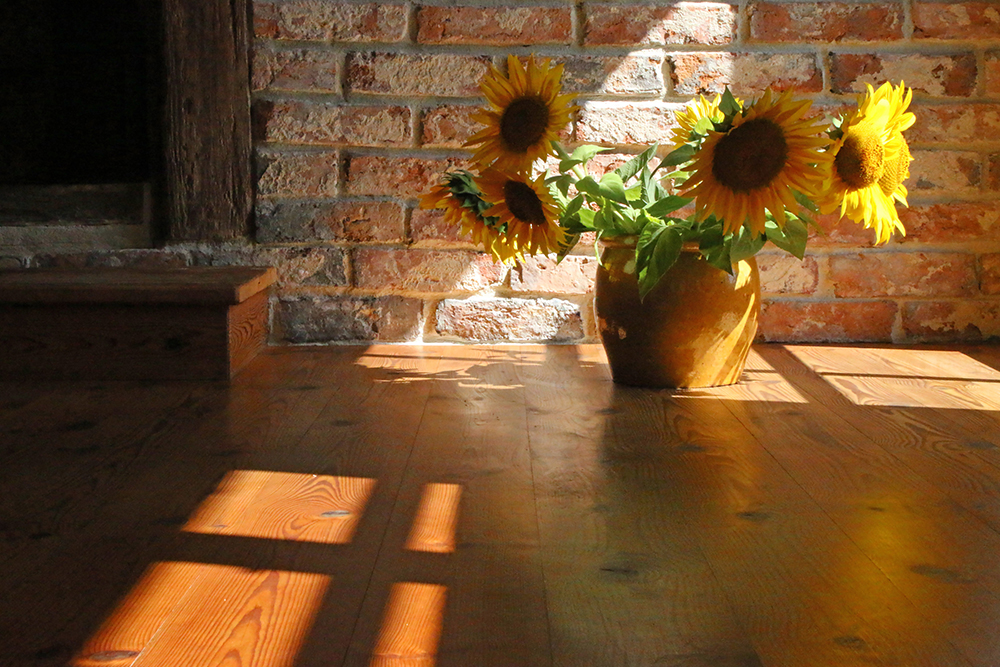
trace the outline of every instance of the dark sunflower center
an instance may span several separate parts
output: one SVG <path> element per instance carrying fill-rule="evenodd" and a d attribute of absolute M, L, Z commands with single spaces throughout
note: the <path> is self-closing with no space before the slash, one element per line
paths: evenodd
<path fill-rule="evenodd" d="M 525 183 L 509 179 L 504 186 L 504 195 L 507 208 L 519 221 L 534 225 L 541 225 L 546 223 L 541 200 L 532 188 Z"/>
<path fill-rule="evenodd" d="M 769 119 L 758 118 L 747 122 L 732 130 L 716 144 L 712 165 L 713 176 L 720 184 L 734 191 L 745 192 L 768 186 L 784 167 L 787 157 L 787 144 L 782 128 Z"/>
<path fill-rule="evenodd" d="M 536 97 L 523 97 L 515 100 L 508 106 L 501 116 L 499 133 L 505 147 L 514 152 L 525 152 L 539 141 L 544 135 L 549 123 L 549 110 L 544 101 Z"/>
<path fill-rule="evenodd" d="M 834 160 L 835 167 L 840 178 L 850 187 L 856 189 L 864 188 L 878 181 L 882 175 L 884 163 L 884 151 L 879 134 L 863 124 L 850 130 L 845 138 L 842 146 Z"/>

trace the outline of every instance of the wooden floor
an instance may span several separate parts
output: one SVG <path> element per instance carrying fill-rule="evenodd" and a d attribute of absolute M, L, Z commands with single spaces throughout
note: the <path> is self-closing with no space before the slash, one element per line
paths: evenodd
<path fill-rule="evenodd" d="M 1000 348 L 925 349 L 757 346 L 741 385 L 679 393 L 614 386 L 599 346 L 392 346 L 272 350 L 257 360 L 232 383 L 0 383 L 0 665 L 110 667 L 304 666 L 807 667 L 1000 665 Z"/>

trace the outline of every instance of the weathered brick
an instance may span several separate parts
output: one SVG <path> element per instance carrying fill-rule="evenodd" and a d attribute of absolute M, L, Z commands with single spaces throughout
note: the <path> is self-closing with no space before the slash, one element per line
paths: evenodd
<path fill-rule="evenodd" d="M 957 253 L 927 253 L 910 251 L 845 255 L 834 255 L 829 258 L 830 279 L 837 297 L 856 298 L 883 296 L 970 296 L 976 292 L 977 282 L 974 255 Z"/>
<path fill-rule="evenodd" d="M 315 285 L 320 286 L 346 286 L 348 282 L 345 251 L 339 248 L 322 247 L 300 248 L 269 248 L 260 246 L 223 244 L 193 251 L 193 264 L 203 266 L 271 266 L 276 268 L 278 288 L 284 288 Z"/>
<path fill-rule="evenodd" d="M 339 153 L 335 151 L 327 151 L 316 153 L 292 154 L 260 149 L 257 154 L 256 168 L 259 175 L 257 192 L 259 196 L 272 197 L 331 197 L 336 195 L 339 178 Z"/>
<path fill-rule="evenodd" d="M 109 268 L 127 267 L 132 268 L 178 268 L 186 266 L 191 263 L 190 254 L 186 251 L 170 249 L 113 249 L 64 252 L 40 253 L 30 258 L 30 268 L 90 268 L 94 267 Z"/>
<path fill-rule="evenodd" d="M 1000 31 L 1000 9 L 995 1 L 991 1 L 948 3 L 944 2 L 914 2 L 913 11 L 914 37 L 918 39 L 996 39 Z"/>
<path fill-rule="evenodd" d="M 276 50 L 264 47 L 258 43 L 254 51 L 252 78 L 253 90 L 272 90 L 305 91 L 328 93 L 340 93 L 338 77 L 342 55 L 331 51 L 319 50 Z"/>
<path fill-rule="evenodd" d="M 940 243 L 960 243 L 979 240 L 983 241 L 988 240 L 992 241 L 1000 239 L 1000 209 L 995 202 L 950 202 L 945 204 L 917 205 L 907 208 L 897 204 L 897 209 L 900 219 L 907 231 L 905 242 Z"/>
<path fill-rule="evenodd" d="M 319 0 L 301 0 L 279 3 L 256 0 L 253 4 L 255 34 L 259 37 L 286 40 L 341 41 L 348 42 L 400 42 L 406 37 L 407 7 L 401 4 L 384 4 L 380 3 L 352 4 Z"/>
<path fill-rule="evenodd" d="M 642 55 L 633 55 L 606 57 L 574 57 L 563 60 L 564 68 L 562 83 L 564 92 L 590 94 L 660 94 L 664 88 L 662 70 L 663 58 L 660 54 Z"/>
<path fill-rule="evenodd" d="M 363 53 L 352 55 L 348 63 L 347 85 L 351 91 L 378 94 L 426 96 L 448 96 L 455 97 L 480 95 L 479 83 L 488 70 L 489 59 L 485 57 L 448 54 L 433 54 Z"/>
<path fill-rule="evenodd" d="M 984 84 L 986 95 L 992 97 L 1000 96 L 1000 51 L 991 51 L 986 54 L 985 61 Z"/>
<path fill-rule="evenodd" d="M 669 6 L 633 4 L 623 5 L 591 3 L 587 5 L 587 14 L 585 28 L 585 45 L 593 45 L 699 44 L 716 45 L 732 42 L 736 38 L 737 8 L 729 4 L 694 2 L 680 2 Z"/>
<path fill-rule="evenodd" d="M 257 203 L 257 242 L 264 243 L 308 242 L 317 240 L 356 243 L 401 243 L 403 239 L 403 208 L 391 202 L 354 202 L 350 201 L 322 202 L 286 202 L 260 199 Z"/>
<path fill-rule="evenodd" d="M 895 83 L 902 81 L 909 87 L 929 95 L 967 97 L 975 93 L 977 74 L 976 56 L 971 54 L 947 55 L 909 54 L 903 55 L 873 54 L 832 54 L 830 60 L 831 88 L 834 93 L 864 93 L 867 84 L 877 87 L 888 80 Z"/>
<path fill-rule="evenodd" d="M 777 254 L 760 253 L 755 257 L 759 268 L 762 293 L 766 295 L 809 295 L 815 293 L 818 283 L 818 264 L 815 257 L 807 256 L 803 261 L 787 253 Z"/>
<path fill-rule="evenodd" d="M 995 295 L 1000 294 L 1000 253 L 990 253 L 980 256 L 980 293 L 987 295 Z"/>
<path fill-rule="evenodd" d="M 465 105 L 443 105 L 423 111 L 421 144 L 428 147 L 438 147 L 453 148 L 462 147 L 467 140 L 476 132 L 483 127 L 480 123 L 472 119 L 472 115 L 480 107 Z"/>
<path fill-rule="evenodd" d="M 988 156 L 988 177 L 985 186 L 987 190 L 995 192 L 1000 191 L 1000 154 L 995 153 Z"/>
<path fill-rule="evenodd" d="M 589 102 L 583 104 L 577 126 L 577 140 L 583 142 L 627 144 L 648 144 L 663 140 L 675 126 L 674 121 L 674 107 L 657 103 Z"/>
<path fill-rule="evenodd" d="M 977 299 L 977 300 L 914 302 L 904 303 L 902 317 L 904 332 L 910 342 L 973 342 L 1000 337 L 1000 302 L 994 299 Z"/>
<path fill-rule="evenodd" d="M 533 45 L 548 44 L 569 44 L 572 38 L 572 17 L 569 7 L 541 7 L 533 6 L 495 7 L 450 7 L 426 6 L 420 8 L 417 16 L 418 26 L 417 42 L 435 44 Z"/>
<path fill-rule="evenodd" d="M 453 159 L 395 158 L 380 156 L 352 156 L 347 163 L 347 189 L 351 194 L 397 196 L 407 198 L 417 198 L 426 193 L 439 182 L 442 174 L 449 169 L 469 168 L 469 161 Z"/>
<path fill-rule="evenodd" d="M 445 220 L 443 211 L 437 210 L 415 209 L 412 213 L 410 225 L 410 236 L 413 243 L 419 247 L 450 247 L 470 244 L 468 237 L 461 234 L 461 227 Z"/>
<path fill-rule="evenodd" d="M 859 42 L 903 39 L 904 6 L 900 3 L 801 2 L 793 3 L 780 3 L 759 2 L 750 6 L 750 35 L 752 40 L 766 42 Z"/>
<path fill-rule="evenodd" d="M 484 342 L 527 341 L 547 341 L 562 342 L 582 339 L 584 334 L 580 309 L 578 305 L 568 301 L 555 299 L 487 298 L 462 300 L 450 299 L 443 300 L 436 309 L 435 329 L 437 334 L 469 341 Z"/>
<path fill-rule="evenodd" d="M 269 102 L 260 101 L 254 105 L 256 136 L 259 140 L 292 144 L 331 145 L 347 144 L 361 146 L 408 146 L 411 142 L 410 109 L 400 106 L 354 106 L 298 101 Z"/>
<path fill-rule="evenodd" d="M 18 256 L 2 255 L 4 256 L 0 256 L 0 270 L 14 270 L 24 268 L 26 263 L 26 258 Z"/>
<path fill-rule="evenodd" d="M 285 296 L 276 301 L 274 312 L 274 339 L 290 343 L 311 343 L 381 341 L 409 341 L 419 338 L 423 324 L 423 304 L 421 300 L 394 296 L 371 297 L 334 296 Z"/>
<path fill-rule="evenodd" d="M 777 90 L 793 89 L 802 92 L 820 92 L 823 88 L 822 75 L 813 54 L 707 53 L 677 53 L 670 55 L 674 93 L 684 95 L 691 95 L 722 92 L 727 85 L 737 95 L 748 97 L 759 96 L 763 89 L 769 86 Z"/>
<path fill-rule="evenodd" d="M 907 187 L 911 194 L 921 193 L 936 194 L 945 194 L 951 196 L 972 194 L 978 192 L 983 179 L 981 156 L 977 153 L 953 151 L 927 151 L 913 150 L 912 154 L 914 159 L 910 166 L 910 177 L 907 182 Z"/>
<path fill-rule="evenodd" d="M 393 249 L 369 247 L 355 249 L 353 257 L 356 285 L 363 289 L 408 291 L 430 293 L 443 293 L 476 291 L 502 282 L 507 272 L 506 265 L 494 264 L 490 257 L 482 253 L 455 250 L 449 251 L 426 249 Z"/>
<path fill-rule="evenodd" d="M 967 104 L 935 105 L 911 104 L 910 109 L 915 115 L 916 119 L 914 124 L 904 135 L 909 143 L 930 143 L 935 142 L 958 143 L 976 142 L 986 140 L 995 141 L 996 128 L 1000 128 L 1000 106 L 992 104 Z"/>
<path fill-rule="evenodd" d="M 833 214 L 816 216 L 816 221 L 823 233 L 810 229 L 809 247 L 857 246 L 862 247 L 869 247 L 874 245 L 875 236 L 873 231 L 865 228 L 860 224 L 855 223 L 846 217 L 839 218 L 839 209 Z"/>
<path fill-rule="evenodd" d="M 516 292 L 559 293 L 568 294 L 586 294 L 593 291 L 598 263 L 595 257 L 570 256 L 565 258 L 558 265 L 553 259 L 543 256 L 534 256 L 520 263 L 511 271 L 511 288 Z"/>
<path fill-rule="evenodd" d="M 890 342 L 898 306 L 892 301 L 829 301 L 819 302 L 788 300 L 772 300 L 763 302 L 757 338 L 771 342 Z"/>

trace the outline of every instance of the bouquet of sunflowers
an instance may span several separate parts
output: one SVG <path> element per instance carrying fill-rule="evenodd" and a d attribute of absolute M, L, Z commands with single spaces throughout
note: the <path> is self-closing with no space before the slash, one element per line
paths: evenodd
<path fill-rule="evenodd" d="M 887 83 L 860 96 L 856 108 L 829 123 L 807 116 L 812 102 L 766 89 L 758 100 L 743 101 L 727 91 L 710 100 L 701 95 L 677 113 L 678 126 L 665 147 L 654 145 L 598 179 L 588 173 L 586 164 L 607 148 L 583 144 L 570 153 L 555 140 L 574 115 L 571 96 L 560 92 L 561 66 L 508 56 L 508 75 L 493 67 L 480 86 L 490 105 L 473 117 L 486 127 L 469 139 L 476 171 L 450 171 L 421 201 L 421 207 L 445 209 L 445 217 L 489 251 L 496 261 L 508 262 L 538 253 L 565 256 L 586 232 L 596 232 L 597 238 L 632 237 L 636 245 L 636 273 L 641 297 L 649 293 L 678 258 L 683 246 L 695 244 L 706 262 L 730 273 L 734 264 L 757 253 L 768 241 L 802 259 L 813 214 L 836 212 L 875 231 L 876 243 L 887 242 L 894 232 L 906 233 L 895 210 L 895 201 L 907 204 L 905 182 L 912 159 L 902 132 L 914 124 L 915 116 L 907 111 L 912 91 Z"/>

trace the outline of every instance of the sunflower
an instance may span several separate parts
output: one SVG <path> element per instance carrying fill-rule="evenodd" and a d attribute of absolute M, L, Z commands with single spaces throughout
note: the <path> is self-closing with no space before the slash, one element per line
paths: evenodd
<path fill-rule="evenodd" d="M 572 96 L 560 94 L 560 81 L 563 65 L 550 68 L 548 59 L 537 65 L 532 55 L 524 66 L 516 56 L 508 56 L 509 77 L 505 77 L 494 66 L 482 82 L 481 88 L 492 108 L 481 109 L 472 117 L 487 126 L 467 140 L 466 146 L 477 146 L 473 159 L 484 168 L 490 166 L 510 172 L 526 172 L 536 159 L 543 158 L 551 153 L 551 143 L 557 139 L 559 132 L 570 120 L 573 109 L 569 102 Z"/>
<path fill-rule="evenodd" d="M 785 219 L 785 207 L 797 208 L 793 190 L 810 196 L 818 190 L 822 176 L 815 166 L 829 159 L 817 149 L 829 143 L 821 134 L 826 127 L 816 121 L 803 118 L 812 103 L 807 100 L 792 101 L 790 92 L 777 96 L 768 88 L 760 100 L 735 115 L 727 131 L 709 130 L 690 167 L 692 174 L 683 187 L 685 195 L 696 197 L 696 214 L 699 221 L 713 215 L 723 221 L 726 234 L 735 231 L 748 221 L 753 235 L 764 232 L 767 217 L 765 209 L 771 213 L 776 223 L 783 226 Z"/>
<path fill-rule="evenodd" d="M 443 182 L 434 186 L 431 191 L 421 197 L 420 207 L 424 209 L 443 209 L 445 222 L 461 227 L 461 233 L 470 237 L 473 243 L 486 249 L 493 257 L 495 261 L 507 261 L 513 257 L 506 245 L 497 241 L 501 238 L 496 219 L 484 217 L 480 212 L 491 205 L 483 201 L 479 192 L 475 187 L 468 172 L 445 173 Z"/>
<path fill-rule="evenodd" d="M 847 114 L 842 123 L 836 141 L 829 151 L 833 159 L 823 186 L 822 210 L 827 213 L 832 212 L 839 206 L 841 215 L 875 230 L 877 244 L 887 242 L 895 231 L 906 234 L 896 211 L 894 199 L 906 205 L 907 190 L 902 182 L 909 176 L 910 151 L 902 133 L 914 123 L 915 115 L 906 111 L 912 95 L 901 82 L 897 88 L 886 82 L 876 91 L 868 84 L 867 93 L 859 96 L 857 111 Z"/>
<path fill-rule="evenodd" d="M 529 177 L 495 169 L 488 169 L 475 180 L 486 201 L 493 203 L 492 207 L 485 211 L 484 215 L 498 217 L 501 234 L 496 244 L 505 244 L 511 256 L 522 256 L 526 254 L 549 254 L 558 250 L 560 243 L 564 242 L 564 232 L 558 224 L 558 206 L 544 182 L 544 174 L 540 175 L 533 181 Z"/>
<path fill-rule="evenodd" d="M 689 141 L 698 123 L 704 118 L 710 118 L 716 122 L 724 121 L 724 115 L 719 108 L 722 98 L 721 94 L 718 94 L 710 101 L 702 95 L 688 103 L 684 108 L 676 112 L 675 117 L 680 127 L 674 129 L 671 136 L 672 150 L 678 148 Z M 742 107 L 742 99 L 736 98 L 737 103 Z"/>

